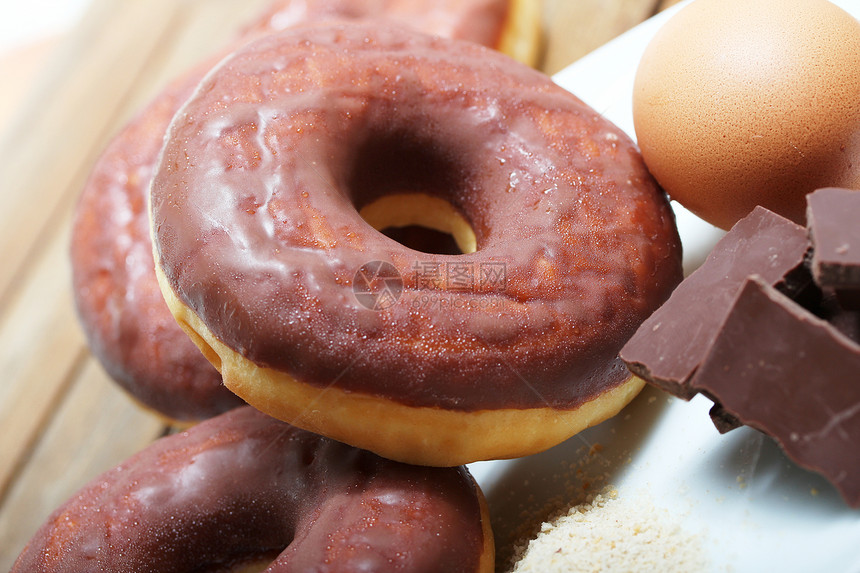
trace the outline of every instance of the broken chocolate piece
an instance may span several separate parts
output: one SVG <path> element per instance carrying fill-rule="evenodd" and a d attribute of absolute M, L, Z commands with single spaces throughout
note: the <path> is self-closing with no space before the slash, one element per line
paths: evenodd
<path fill-rule="evenodd" d="M 820 473 L 833 483 L 851 506 L 860 507 L 860 359 L 860 345 L 846 337 L 831 325 L 803 308 L 754 275 L 743 285 L 708 355 L 690 382 L 690 387 L 713 398 L 721 410 L 775 438 L 790 458 L 800 465 Z"/>
<path fill-rule="evenodd" d="M 807 195 L 807 217 L 810 241 L 813 247 L 811 266 L 816 283 L 823 288 L 833 290 L 843 309 L 860 310 L 860 191 L 838 188 L 824 188 Z"/>
<path fill-rule="evenodd" d="M 796 296 L 811 279 L 803 264 L 808 247 L 807 233 L 805 228 L 758 206 L 752 213 L 737 223 L 717 244 L 702 266 L 680 284 L 665 304 L 646 320 L 622 349 L 620 355 L 631 371 L 646 380 L 682 398 L 689 399 L 696 393 L 688 387 L 688 382 L 706 355 L 741 285 L 750 274 L 757 273 L 767 282 Z"/>
<path fill-rule="evenodd" d="M 860 289 L 860 192 L 853 190 L 837 188 L 824 188 L 807 195 L 807 217 L 810 240 L 813 247 L 812 270 L 816 283 L 823 287 L 831 287 L 835 289 Z"/>
<path fill-rule="evenodd" d="M 860 192 L 849 192 L 851 205 L 839 203 L 847 197 L 842 190 L 823 189 L 809 196 L 809 231 L 759 207 L 741 221 L 720 241 L 700 269 L 690 275 L 622 348 L 621 357 L 635 374 L 686 400 L 699 392 L 715 401 L 709 416 L 722 434 L 746 423 L 774 437 L 790 458 L 800 465 L 819 472 L 834 484 L 849 504 L 860 508 L 860 325 L 860 312 L 845 304 L 846 295 L 860 295 L 854 279 L 860 277 L 860 237 L 860 214 L 856 213 Z M 836 228 L 830 228 L 830 218 L 837 220 Z M 847 221 L 841 216 L 851 211 Z"/>

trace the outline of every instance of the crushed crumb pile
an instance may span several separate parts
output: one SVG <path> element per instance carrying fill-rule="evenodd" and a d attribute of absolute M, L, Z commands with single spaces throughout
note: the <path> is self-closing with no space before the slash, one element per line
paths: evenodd
<path fill-rule="evenodd" d="M 515 548 L 513 573 L 594 572 L 608 573 L 654 571 L 665 573 L 697 573 L 707 569 L 700 538 L 682 530 L 679 519 L 666 510 L 654 507 L 647 498 L 623 499 L 613 487 L 607 485 L 599 494 L 586 496 L 585 500 L 543 523 L 537 536 L 530 541 L 523 542 Z"/>

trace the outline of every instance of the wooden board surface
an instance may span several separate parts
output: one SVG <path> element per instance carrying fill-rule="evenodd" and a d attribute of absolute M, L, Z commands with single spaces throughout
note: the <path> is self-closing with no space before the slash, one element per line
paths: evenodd
<path fill-rule="evenodd" d="M 34 46 L 0 60 L 6 82 L 0 98 L 0 316 L 0 524 L 0 571 L 7 571 L 26 542 L 52 510 L 86 482 L 169 430 L 159 419 L 137 408 L 109 379 L 89 353 L 72 305 L 68 244 L 73 209 L 84 180 L 103 146 L 134 112 L 176 74 L 213 51 L 265 5 L 266 0 L 94 0 L 82 21 L 64 37 Z M 552 73 L 678 0 L 544 0 L 545 51 L 542 69 Z"/>

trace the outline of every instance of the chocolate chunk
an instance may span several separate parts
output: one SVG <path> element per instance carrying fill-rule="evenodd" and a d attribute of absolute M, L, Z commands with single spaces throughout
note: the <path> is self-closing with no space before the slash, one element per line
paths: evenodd
<path fill-rule="evenodd" d="M 857 454 L 860 440 L 860 345 L 845 336 L 826 321 L 815 316 L 769 285 L 769 281 L 754 276 L 744 283 L 707 356 L 689 383 L 691 389 L 708 395 L 719 405 L 718 410 L 770 435 L 778 441 L 788 456 L 800 465 L 820 473 L 833 483 L 851 506 L 860 507 L 860 458 Z"/>
<path fill-rule="evenodd" d="M 825 188 L 818 190 L 807 196 L 807 217 L 810 239 L 813 247 L 812 268 L 814 278 L 820 286 L 838 289 L 860 289 L 860 192 L 853 190 L 837 188 Z"/>
<path fill-rule="evenodd" d="M 798 465 L 820 472 L 836 486 L 850 505 L 860 508 L 860 381 L 860 313 L 849 301 L 860 298 L 855 280 L 859 275 L 860 230 L 860 192 L 824 188 L 809 196 L 809 231 L 759 207 L 739 223 L 717 245 L 702 267 L 688 277 L 658 311 L 647 320 L 621 351 L 621 357 L 636 374 L 686 400 L 699 392 L 715 401 L 709 416 L 722 434 L 746 423 L 772 436 Z"/>
<path fill-rule="evenodd" d="M 620 355 L 634 373 L 652 383 L 682 398 L 689 399 L 696 393 L 688 387 L 689 380 L 706 356 L 739 289 L 749 275 L 755 273 L 768 283 L 794 296 L 800 296 L 807 282 L 811 282 L 803 263 L 808 247 L 807 233 L 804 228 L 761 207 L 757 207 L 752 213 L 737 223 L 719 242 L 701 267 L 680 284 L 665 304 L 646 320 L 622 349 Z"/>
<path fill-rule="evenodd" d="M 838 188 L 822 188 L 807 196 L 807 217 L 810 239 L 813 248 L 811 266 L 815 281 L 823 288 L 832 288 L 843 309 L 860 310 L 860 191 Z"/>

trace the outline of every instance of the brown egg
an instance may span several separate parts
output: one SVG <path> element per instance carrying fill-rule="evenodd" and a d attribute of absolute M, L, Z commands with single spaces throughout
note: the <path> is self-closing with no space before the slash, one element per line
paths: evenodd
<path fill-rule="evenodd" d="M 727 229 L 759 204 L 802 224 L 805 211 L 805 194 L 825 185 L 860 189 L 860 22 L 826 0 L 697 0 L 674 15 L 648 45 L 637 71 L 633 99 L 634 127 L 646 164 L 671 197 L 708 222 Z"/>

